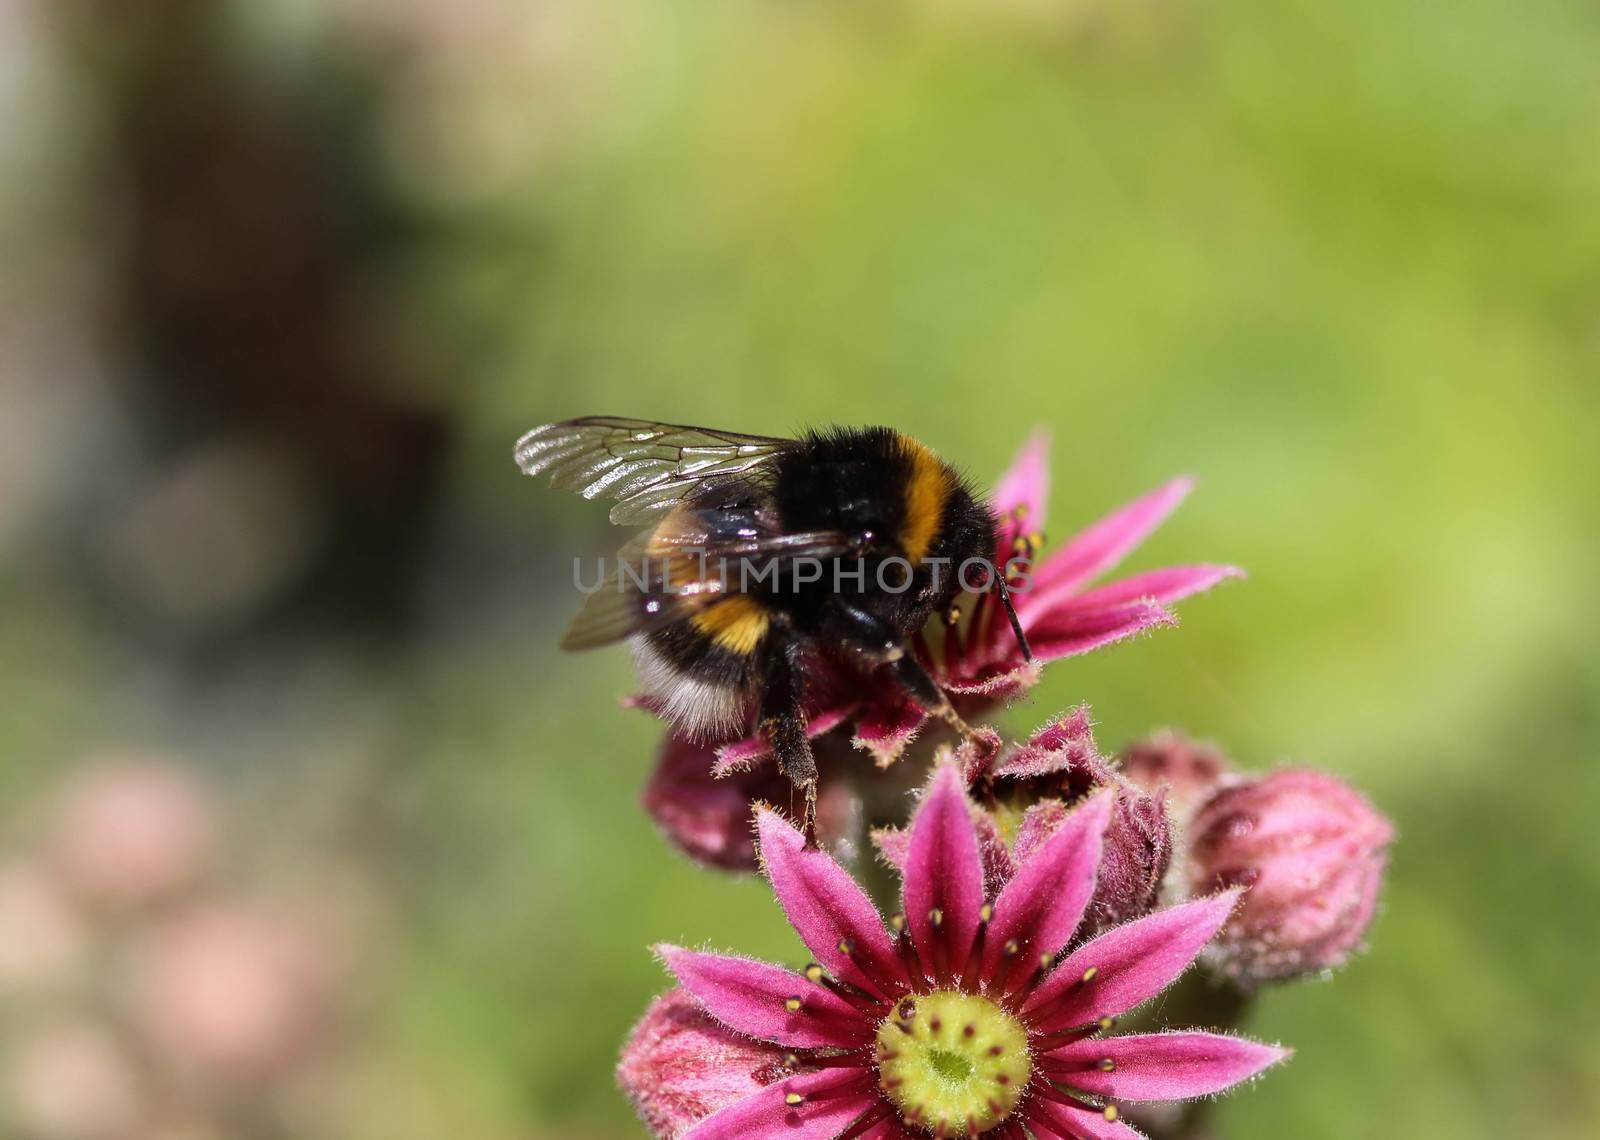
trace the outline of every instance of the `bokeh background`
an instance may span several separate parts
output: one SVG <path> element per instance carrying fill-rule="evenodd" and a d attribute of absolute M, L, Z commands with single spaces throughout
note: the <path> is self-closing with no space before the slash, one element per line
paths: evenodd
<path fill-rule="evenodd" d="M 1183 627 L 1052 668 L 1010 729 L 1087 700 L 1108 749 L 1167 724 L 1219 741 L 1247 768 L 1293 759 L 1333 769 L 1370 793 L 1402 834 L 1370 952 L 1334 978 L 1269 993 L 1251 1029 L 1298 1046 L 1295 1063 L 1222 1107 L 1220 1136 L 1592 1137 L 1600 1127 L 1599 611 L 1593 599 L 1600 544 L 1600 17 L 1570 0 L 931 1 L 657 4 L 636 0 L 2 0 L 0 18 L 0 1134 L 36 1140 L 422 1140 L 607 1140 L 641 1134 L 610 1075 L 617 1044 L 663 979 L 645 946 L 664 939 L 794 959 L 801 953 L 762 886 L 699 871 L 669 852 L 635 803 L 659 730 L 617 702 L 631 684 L 624 652 L 558 656 L 553 641 L 573 608 L 569 561 L 614 545 L 601 510 L 518 477 L 509 445 L 533 423 L 604 411 L 779 434 L 816 421 L 891 422 L 989 481 L 1034 424 L 1053 430 L 1057 535 L 1181 471 L 1202 487 L 1137 561 L 1231 560 L 1252 575 L 1182 607 Z"/>

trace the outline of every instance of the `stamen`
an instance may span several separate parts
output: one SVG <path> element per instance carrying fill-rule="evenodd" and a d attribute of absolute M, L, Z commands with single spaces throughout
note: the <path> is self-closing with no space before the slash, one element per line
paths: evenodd
<path fill-rule="evenodd" d="M 962 622 L 963 612 L 959 605 L 952 604 L 944 613 L 944 632 L 943 659 L 944 669 L 947 674 L 959 674 L 959 663 L 966 654 L 968 639 L 964 635 Z"/>

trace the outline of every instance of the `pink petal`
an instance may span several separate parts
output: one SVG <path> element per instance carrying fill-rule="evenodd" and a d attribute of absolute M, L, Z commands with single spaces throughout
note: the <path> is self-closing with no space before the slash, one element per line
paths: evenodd
<path fill-rule="evenodd" d="M 962 677 L 948 676 L 940 682 L 949 694 L 982 699 L 986 703 L 1012 700 L 1037 684 L 1042 674 L 1041 663 L 1036 659 L 1031 662 L 1022 662 L 1013 638 L 1009 645 L 1015 659 L 1008 657 L 996 664 L 991 664 L 970 675 Z M 1008 624 L 1004 633 L 1008 640 L 1012 637 Z"/>
<path fill-rule="evenodd" d="M 757 827 L 762 863 L 787 918 L 819 962 L 841 980 L 878 995 L 890 998 L 908 987 L 910 980 L 877 911 L 855 880 L 824 852 L 807 848 L 800 832 L 771 809 L 757 810 Z"/>
<path fill-rule="evenodd" d="M 907 703 L 886 709 L 881 706 L 874 707 L 859 721 L 852 744 L 871 753 L 879 767 L 887 767 L 898 759 L 906 745 L 910 743 L 927 719 L 926 713 L 912 704 Z"/>
<path fill-rule="evenodd" d="M 1018 866 L 1025 865 L 1061 827 L 1070 814 L 1069 810 L 1060 799 L 1043 799 L 1027 807 L 1020 824 L 1017 828 L 1013 848 L 1013 858 Z"/>
<path fill-rule="evenodd" d="M 881 859 L 900 874 L 903 878 L 910 848 L 910 837 L 909 830 L 905 828 L 885 827 L 872 829 L 871 838 Z"/>
<path fill-rule="evenodd" d="M 984 950 L 983 977 L 1005 984 L 997 973 L 1006 966 L 1006 946 L 1013 941 L 1020 949 L 1009 956 L 1012 963 L 1032 972 L 1042 955 L 1054 955 L 1070 940 L 1094 891 L 1095 873 L 1115 793 L 1101 793 L 1083 803 L 1017 872 L 996 900 Z"/>
<path fill-rule="evenodd" d="M 1059 594 L 1070 594 L 1095 577 L 1117 565 L 1172 513 L 1194 487 L 1192 478 L 1182 477 L 1171 481 L 1095 523 L 1075 536 L 1037 568 L 1031 593 L 1041 601 Z"/>
<path fill-rule="evenodd" d="M 859 1140 L 924 1140 L 927 1134 L 923 1132 L 914 1132 L 903 1124 L 897 1116 L 891 1114 L 870 1127 L 860 1135 Z"/>
<path fill-rule="evenodd" d="M 758 870 L 752 808 L 758 802 L 795 804 L 799 798 L 789 780 L 773 765 L 760 765 L 720 778 L 713 776 L 713 745 L 686 740 L 669 733 L 641 798 L 647 812 L 674 846 L 698 863 L 721 870 L 752 874 Z M 819 786 L 816 826 L 824 844 L 855 836 L 859 802 L 848 781 L 829 779 L 825 775 Z"/>
<path fill-rule="evenodd" d="M 1049 482 L 1048 463 L 1050 440 L 1048 431 L 1041 428 L 1032 433 L 1007 470 L 1001 477 L 991 498 L 991 507 L 1004 524 L 1007 516 L 1019 507 L 1026 509 L 1024 525 L 1027 529 L 1041 530 L 1045 524 Z"/>
<path fill-rule="evenodd" d="M 999 892 L 1015 873 L 1015 863 L 1006 840 L 990 815 L 980 811 L 974 818 L 980 856 L 983 865 L 986 897 L 991 897 Z M 881 860 L 895 870 L 903 877 L 910 850 L 910 834 L 908 828 L 885 827 L 872 829 L 871 838 Z"/>
<path fill-rule="evenodd" d="M 617 1080 L 652 1136 L 677 1136 L 701 1120 L 790 1073 L 784 1066 L 785 1048 L 738 1035 L 714 1020 L 694 997 L 678 986 L 653 1002 L 624 1045 L 616 1072 Z"/>
<path fill-rule="evenodd" d="M 925 971 L 935 978 L 961 970 L 976 933 L 983 901 L 983 873 L 976 834 L 962 776 L 954 763 L 940 763 L 910 825 L 910 843 L 904 875 L 903 898 L 908 926 Z"/>
<path fill-rule="evenodd" d="M 1041 1140 L 1144 1140 L 1144 1135 L 1119 1119 L 1107 1119 L 1105 1111 L 1046 1099 L 1041 1096 L 1033 1099 L 1025 1110 L 1029 1126 Z"/>
<path fill-rule="evenodd" d="M 1090 784 L 1103 784 L 1112 781 L 1114 771 L 1099 752 L 1094 739 L 1089 714 L 1089 705 L 1079 705 L 1069 714 L 1055 718 L 1004 757 L 993 771 L 993 776 L 1022 778 L 1075 774 Z"/>
<path fill-rule="evenodd" d="M 1116 606 L 1142 599 L 1165 603 L 1171 603 L 1207 590 L 1223 580 L 1246 577 L 1242 569 L 1228 565 L 1202 564 L 1162 568 L 1111 582 L 1078 595 L 1074 604 L 1081 607 Z"/>
<path fill-rule="evenodd" d="M 680 982 L 726 1027 L 753 1037 L 800 1049 L 831 1047 L 852 1048 L 864 1044 L 874 1034 L 874 1028 L 855 1007 L 827 989 L 783 968 L 748 959 L 696 952 L 669 945 L 658 946 L 656 951 Z M 792 998 L 801 1002 L 798 1011 L 788 1010 Z"/>
<path fill-rule="evenodd" d="M 774 797 L 784 778 L 772 769 L 742 773 L 728 779 L 717 779 L 712 776 L 713 748 L 669 734 L 642 796 L 643 807 L 677 848 L 699 863 L 727 870 L 751 872 L 757 868 L 754 835 L 750 820 L 753 800 Z"/>
<path fill-rule="evenodd" d="M 1198 1032 L 1122 1036 L 1078 1041 L 1049 1053 L 1045 1063 L 1050 1074 L 1075 1089 L 1121 1100 L 1146 1101 L 1176 1100 L 1210 1095 L 1234 1086 L 1287 1057 L 1291 1051 L 1241 1038 Z"/>
<path fill-rule="evenodd" d="M 680 1140 L 831 1140 L 882 1099 L 874 1086 L 863 1080 L 859 1069 L 826 1069 L 782 1079 L 718 1112 L 685 1133 Z M 787 1100 L 792 1094 L 808 1099 L 793 1106 Z M 839 1092 L 852 1084 L 859 1085 L 860 1091 Z"/>
<path fill-rule="evenodd" d="M 1227 919 L 1242 893 L 1236 890 L 1165 909 L 1102 934 L 1067 957 L 1028 998 L 1023 1010 L 1038 1033 L 1085 1024 L 1101 1016 L 1114 1016 L 1130 1010 L 1166 988 L 1190 964 Z M 1091 967 L 1095 971 L 1090 980 L 1082 980 Z"/>
<path fill-rule="evenodd" d="M 1081 654 L 1132 636 L 1152 627 L 1177 625 L 1177 618 L 1161 605 L 1146 601 L 1139 601 L 1120 606 L 1088 610 L 1080 609 L 1074 600 L 1044 615 L 1030 613 L 1027 632 L 1036 661 L 1048 661 Z"/>
<path fill-rule="evenodd" d="M 759 735 L 753 735 L 716 748 L 716 761 L 712 768 L 713 776 L 720 778 L 742 771 L 772 753 L 767 741 Z M 860 706 L 856 703 L 833 707 L 811 715 L 807 723 L 806 731 L 808 738 L 814 738 L 835 728 L 857 712 Z"/>

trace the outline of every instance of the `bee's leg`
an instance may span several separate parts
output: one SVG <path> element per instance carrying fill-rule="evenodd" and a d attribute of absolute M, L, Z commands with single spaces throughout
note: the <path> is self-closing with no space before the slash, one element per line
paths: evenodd
<path fill-rule="evenodd" d="M 944 692 L 931 677 L 913 653 L 903 652 L 881 666 L 923 711 L 946 722 L 963 737 L 970 740 L 977 737 L 977 733 L 957 713 Z"/>
<path fill-rule="evenodd" d="M 767 740 L 777 759 L 780 769 L 806 796 L 803 825 L 808 846 L 816 846 L 816 803 L 818 771 L 807 733 L 807 725 L 801 702 L 801 675 L 795 658 L 796 648 L 788 639 L 773 638 L 763 649 L 761 660 L 758 723 L 760 735 Z"/>
<path fill-rule="evenodd" d="M 911 700 L 929 715 L 945 721 L 966 739 L 974 739 L 978 734 L 956 713 L 947 696 L 888 623 L 867 611 L 852 605 L 840 605 L 839 614 L 848 625 L 851 641 L 902 689 Z"/>

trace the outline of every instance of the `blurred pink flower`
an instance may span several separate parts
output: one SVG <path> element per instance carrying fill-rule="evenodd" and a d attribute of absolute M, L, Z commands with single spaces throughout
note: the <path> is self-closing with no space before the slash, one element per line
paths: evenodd
<path fill-rule="evenodd" d="M 643 1121 L 656 1136 L 672 1140 L 699 1121 L 787 1075 L 785 1048 L 728 1033 L 683 988 L 675 988 L 655 1000 L 630 1035 L 617 1069 L 617 1079 Z"/>
<path fill-rule="evenodd" d="M 62 985 L 76 975 L 84 965 L 88 951 L 87 933 L 82 920 L 53 879 L 39 868 L 20 859 L 0 866 L 0 995 L 48 989 Z"/>
<path fill-rule="evenodd" d="M 22 1039 L 7 1056 L 4 1085 L 5 1111 L 0 1113 L 24 1134 L 37 1140 L 123 1140 L 137 1133 L 147 1109 L 135 1070 L 109 1030 L 95 1023 L 73 1021 L 48 1026 Z"/>
<path fill-rule="evenodd" d="M 1248 886 L 1243 902 L 1218 939 L 1217 955 L 1224 971 L 1246 982 L 1291 978 L 1341 965 L 1364 936 L 1373 918 L 1393 835 L 1392 824 L 1362 796 L 1332 776 L 1312 770 L 1286 769 L 1218 791 L 1195 815 L 1189 834 L 1190 884 L 1195 891 Z"/>
<path fill-rule="evenodd" d="M 180 1067 L 226 1082 L 248 1083 L 272 1078 L 304 1059 L 328 1016 L 328 973 L 318 946 L 299 928 L 279 918 L 236 904 L 214 904 L 175 920 L 155 935 L 140 963 L 134 989 L 145 1027 Z"/>
<path fill-rule="evenodd" d="M 89 769 L 67 786 L 48 837 L 53 861 L 66 883 L 90 899 L 126 904 L 148 901 L 186 886 L 202 873 L 215 839 L 216 822 L 211 802 L 198 781 L 178 768 L 159 762 L 118 758 Z"/>
<path fill-rule="evenodd" d="M 1211 1095 L 1249 1078 L 1287 1055 L 1283 1049 L 1209 1033 L 1103 1036 L 1117 1016 L 1161 992 L 1186 968 L 1227 918 L 1237 900 L 1236 891 L 1174 907 L 1103 934 L 1063 957 L 1092 895 L 1114 796 L 1102 793 L 1083 803 L 997 895 L 986 892 L 980 841 L 960 770 L 946 762 L 938 770 L 911 823 L 903 885 L 903 909 L 888 928 L 861 888 L 824 852 L 807 848 L 801 833 L 773 811 L 757 811 L 763 865 L 786 915 L 817 960 L 798 974 L 766 963 L 664 946 L 658 951 L 681 985 L 732 1033 L 786 1047 L 793 1052 L 786 1075 L 707 1116 L 683 1135 L 689 1140 L 829 1140 L 834 1137 L 907 1138 L 915 1133 L 990 1132 L 1015 1140 L 1024 1126 L 1042 1138 L 1133 1138 L 1139 1134 L 1118 1119 L 1117 1100 L 1169 1100 Z"/>

